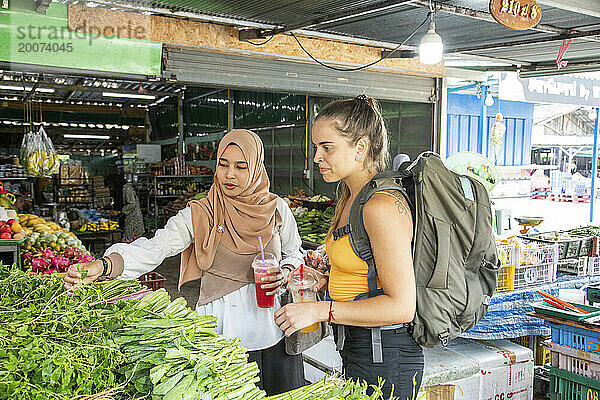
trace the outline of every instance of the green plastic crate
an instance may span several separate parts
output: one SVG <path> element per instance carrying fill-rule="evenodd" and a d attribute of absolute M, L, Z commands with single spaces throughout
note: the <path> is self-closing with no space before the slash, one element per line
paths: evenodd
<path fill-rule="evenodd" d="M 549 371 L 550 381 L 550 392 L 551 400 L 593 400 L 600 399 L 600 381 L 557 368 L 550 367 Z"/>
<path fill-rule="evenodd" d="M 589 314 L 582 314 L 567 310 L 563 310 L 553 306 L 545 302 L 540 302 L 532 304 L 536 313 L 547 315 L 554 316 L 574 321 L 584 321 L 585 319 L 597 316 L 600 316 L 600 308 L 592 306 L 584 305 L 577 303 L 569 303 L 584 310 L 589 312 Z"/>

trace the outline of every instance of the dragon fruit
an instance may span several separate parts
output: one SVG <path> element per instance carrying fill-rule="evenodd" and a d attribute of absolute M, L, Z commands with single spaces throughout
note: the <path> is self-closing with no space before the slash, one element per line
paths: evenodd
<path fill-rule="evenodd" d="M 41 272 L 45 271 L 50 264 L 50 263 L 47 259 L 40 257 L 38 257 L 32 260 L 32 270 L 35 272 Z"/>
<path fill-rule="evenodd" d="M 66 270 L 69 266 L 70 265 L 70 261 L 68 258 L 60 256 L 56 256 L 58 257 L 53 258 L 51 264 L 52 267 L 62 271 Z"/>
<path fill-rule="evenodd" d="M 21 253 L 23 260 L 31 261 L 33 258 L 33 257 L 32 253 L 28 251 L 25 251 Z"/>
<path fill-rule="evenodd" d="M 63 255 L 68 258 L 70 259 L 74 259 L 78 256 L 81 255 L 81 250 L 77 248 L 73 247 L 69 247 L 65 249 Z"/>
<path fill-rule="evenodd" d="M 41 256 L 47 259 L 53 259 L 56 255 L 54 251 L 50 249 L 45 249 L 41 251 Z"/>
<path fill-rule="evenodd" d="M 91 262 L 95 260 L 95 258 L 90 255 L 84 254 L 77 257 L 77 261 L 78 263 L 82 263 Z"/>

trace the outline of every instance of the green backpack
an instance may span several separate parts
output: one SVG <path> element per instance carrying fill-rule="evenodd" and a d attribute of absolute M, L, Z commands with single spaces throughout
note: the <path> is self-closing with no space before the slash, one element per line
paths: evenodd
<path fill-rule="evenodd" d="M 356 298 L 372 297 L 381 294 L 376 282 L 376 269 L 369 239 L 363 225 L 362 212 L 365 203 L 377 192 L 391 189 L 400 191 L 407 200 L 412 212 L 414 230 L 412 247 L 416 286 L 416 314 L 409 327 L 416 342 L 425 347 L 432 347 L 438 344 L 446 345 L 448 341 L 473 327 L 485 314 L 495 288 L 500 265 L 492 230 L 491 206 L 488 193 L 484 186 L 474 178 L 457 174 L 447 169 L 438 155 L 430 151 L 420 155 L 413 163 L 398 171 L 386 171 L 378 174 L 363 187 L 353 202 L 349 215 L 349 225 L 340 229 L 346 232 L 334 232 L 338 236 L 347 232 L 354 252 L 369 265 L 368 278 L 369 292 Z M 374 361 L 380 360 L 380 330 L 387 327 L 372 328 Z"/>

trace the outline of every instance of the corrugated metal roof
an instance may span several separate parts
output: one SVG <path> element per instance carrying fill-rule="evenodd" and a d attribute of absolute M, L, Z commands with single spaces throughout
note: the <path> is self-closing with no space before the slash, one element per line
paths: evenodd
<path fill-rule="evenodd" d="M 236 20 L 281 27 L 309 26 L 314 20 L 326 16 L 344 15 L 344 19 L 331 23 L 314 26 L 306 28 L 316 31 L 392 43 L 401 43 L 427 16 L 429 2 L 421 0 L 404 1 L 360 0 L 271 0 L 267 2 L 254 2 L 243 0 L 215 0 L 211 1 L 175 0 L 138 1 L 132 0 L 99 0 L 99 2 L 125 4 L 135 8 L 146 7 L 162 8 L 168 14 L 179 10 L 198 14 L 231 18 Z M 587 1 L 573 5 L 565 0 L 562 8 L 545 6 L 543 0 L 539 1 L 543 10 L 541 22 L 535 29 L 517 31 L 506 28 L 494 21 L 489 14 L 489 0 L 438 0 L 433 2 L 436 9 L 436 30 L 442 36 L 447 54 L 460 50 L 462 54 L 467 54 L 509 60 L 516 64 L 540 63 L 552 65 L 558 51 L 560 40 L 515 46 L 511 44 L 516 41 L 555 38 L 557 34 L 578 31 L 600 30 L 600 9 L 593 12 L 577 12 L 566 10 L 581 6 L 596 7 L 594 1 Z M 571 63 L 591 60 L 600 63 L 600 35 L 592 38 L 575 38 L 563 59 Z M 427 27 L 423 27 L 407 44 L 416 47 Z M 353 10 L 363 11 L 383 8 L 382 10 L 347 18 L 347 14 Z M 472 49 L 483 45 L 495 47 L 483 50 Z M 555 5 L 563 0 L 555 0 Z"/>

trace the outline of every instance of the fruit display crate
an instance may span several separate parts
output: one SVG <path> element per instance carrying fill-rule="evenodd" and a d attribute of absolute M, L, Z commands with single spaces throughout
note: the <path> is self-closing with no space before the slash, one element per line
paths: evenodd
<path fill-rule="evenodd" d="M 558 251 L 559 259 L 563 259 L 576 258 L 590 255 L 592 251 L 594 236 L 587 236 L 564 232 L 556 232 L 555 235 L 568 235 L 569 239 L 557 237 L 556 239 L 550 239 L 554 233 L 542 233 L 534 235 L 523 236 L 524 239 L 536 241 L 542 243 L 558 243 Z"/>
<path fill-rule="evenodd" d="M 600 381 L 560 369 L 553 367 L 549 367 L 550 387 L 550 396 L 551 400 L 591 400 L 600 399 Z"/>
<path fill-rule="evenodd" d="M 535 350 L 535 365 L 539 365 L 542 366 L 550 363 L 550 351 L 548 348 L 544 347 L 544 343 L 548 341 L 550 338 L 549 336 L 535 335 L 535 343 L 536 341 Z M 520 345 L 524 347 L 532 349 L 531 342 L 531 338 L 533 336 L 524 336 L 508 339 L 512 342 Z"/>
<path fill-rule="evenodd" d="M 575 349 L 571 347 L 558 344 L 548 341 L 543 344 L 546 349 L 550 351 L 550 362 L 553 367 L 557 368 L 588 377 L 593 379 L 600 380 L 600 354 Z"/>
<path fill-rule="evenodd" d="M 517 247 L 513 244 L 498 244 L 497 247 L 498 258 L 500 261 L 501 265 L 498 276 L 496 290 L 498 292 L 514 290 L 514 283 L 516 256 Z"/>
<path fill-rule="evenodd" d="M 543 301 L 532 304 L 535 312 L 539 314 L 547 315 L 569 320 L 572 321 L 584 322 L 589 318 L 596 317 L 600 317 L 600 308 L 588 305 L 571 302 L 570 304 L 579 308 L 587 312 L 587 314 L 583 314 L 579 312 L 566 309 L 562 309 Z"/>
<path fill-rule="evenodd" d="M 591 276 L 600 275 L 600 257 L 588 257 L 588 265 L 587 272 L 588 276 Z"/>
<path fill-rule="evenodd" d="M 585 276 L 589 275 L 588 272 L 589 263 L 587 255 L 582 257 L 565 259 L 558 260 L 558 264 L 557 268 L 558 272 L 561 272 L 577 276 Z"/>
<path fill-rule="evenodd" d="M 25 238 L 20 238 L 22 239 L 0 239 L 0 246 L 14 245 L 22 243 L 24 240 L 25 242 Z"/>
<path fill-rule="evenodd" d="M 151 272 L 140 276 L 139 280 L 141 284 L 147 287 L 152 290 L 157 290 L 165 287 L 166 280 L 167 279 L 160 274 L 156 272 Z"/>
<path fill-rule="evenodd" d="M 514 278 L 514 289 L 535 285 L 554 282 L 556 279 L 558 259 L 558 244 L 546 243 L 538 243 L 534 246 L 527 246 L 523 248 L 517 247 L 516 254 L 516 262 Z"/>
<path fill-rule="evenodd" d="M 600 332 L 572 325 L 556 323 L 546 320 L 544 323 L 551 328 L 551 341 L 560 345 L 568 346 L 578 350 L 581 350 L 600 354 Z"/>

